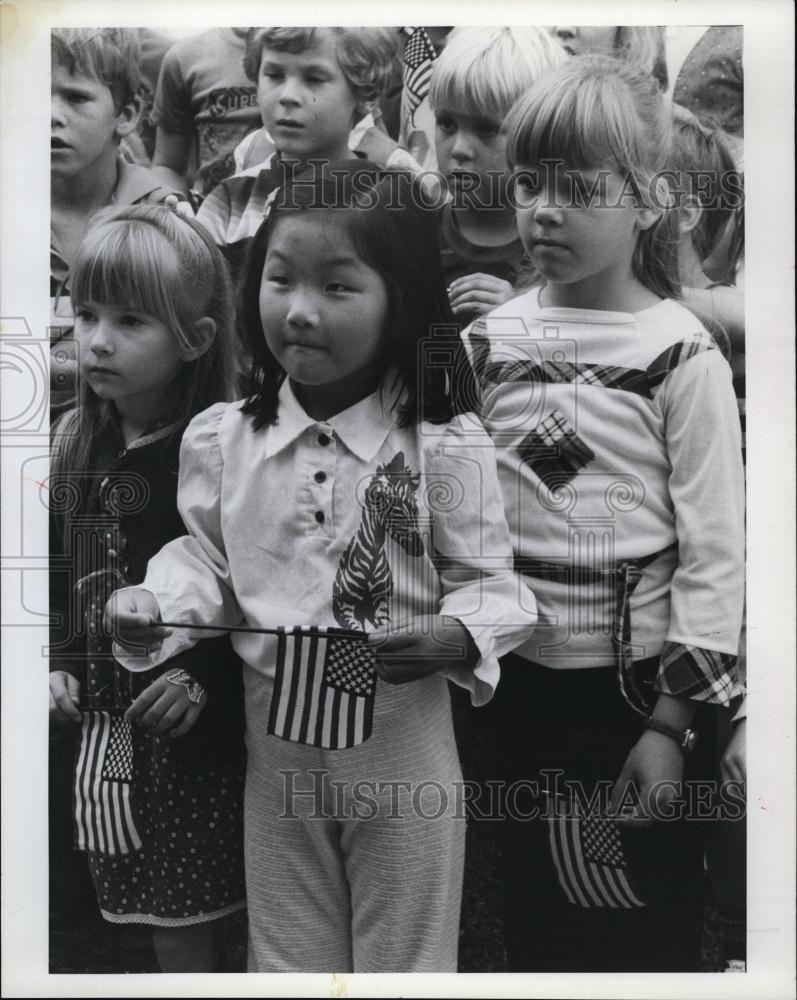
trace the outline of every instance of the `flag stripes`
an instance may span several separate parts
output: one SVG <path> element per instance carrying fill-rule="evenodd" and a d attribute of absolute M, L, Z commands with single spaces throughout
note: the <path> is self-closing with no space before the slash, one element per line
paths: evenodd
<path fill-rule="evenodd" d="M 569 814 L 547 816 L 550 849 L 557 872 L 558 880 L 570 903 L 585 908 L 635 909 L 646 906 L 629 882 L 619 829 L 612 820 Z"/>
<path fill-rule="evenodd" d="M 279 629 L 275 680 L 267 732 L 289 741 L 330 749 L 350 748 L 365 741 L 371 735 L 376 679 L 374 654 L 367 643 L 336 635 L 334 629 L 319 629 L 310 634 L 304 629 Z"/>
<path fill-rule="evenodd" d="M 90 710 L 83 713 L 80 743 L 75 774 L 74 801 L 74 814 L 77 849 L 108 855 L 126 854 L 141 848 L 142 843 L 134 823 L 130 799 L 130 783 L 132 776 L 132 732 L 130 723 L 117 714 L 106 711 Z"/>

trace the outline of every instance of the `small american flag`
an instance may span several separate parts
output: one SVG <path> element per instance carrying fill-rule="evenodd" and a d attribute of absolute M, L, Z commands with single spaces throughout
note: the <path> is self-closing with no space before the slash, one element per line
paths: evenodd
<path fill-rule="evenodd" d="M 403 54 L 403 81 L 410 118 L 428 93 L 433 66 L 437 53 L 424 27 L 417 27 L 405 30 L 411 31 Z"/>
<path fill-rule="evenodd" d="M 142 842 L 134 824 L 130 800 L 130 784 L 132 777 L 132 725 L 119 714 L 101 710 L 87 710 L 83 715 L 81 738 L 75 775 L 74 815 L 77 835 L 76 844 L 78 849 L 108 855 L 127 854 L 142 847 Z"/>
<path fill-rule="evenodd" d="M 368 643 L 334 634 L 336 629 L 296 629 L 279 629 L 275 685 L 272 699 L 267 731 L 286 740 L 329 749 L 351 748 L 367 740 L 372 730 L 376 682 L 375 655 Z"/>
<path fill-rule="evenodd" d="M 612 820 L 563 811 L 560 816 L 554 808 L 553 814 L 547 816 L 550 847 L 560 884 L 571 904 L 585 908 L 635 909 L 647 906 L 632 887 L 628 875 L 619 828 Z"/>

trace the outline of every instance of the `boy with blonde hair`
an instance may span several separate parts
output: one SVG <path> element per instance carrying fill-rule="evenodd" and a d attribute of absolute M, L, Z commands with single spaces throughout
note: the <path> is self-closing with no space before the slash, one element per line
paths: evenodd
<path fill-rule="evenodd" d="M 436 149 L 438 168 L 448 184 L 451 200 L 441 211 L 441 253 L 452 309 L 463 326 L 506 301 L 532 281 L 533 273 L 517 233 L 505 152 L 506 140 L 502 122 L 517 98 L 546 71 L 565 61 L 567 56 L 544 29 L 531 27 L 456 28 L 436 61 L 432 75 L 429 98 L 436 120 Z"/>

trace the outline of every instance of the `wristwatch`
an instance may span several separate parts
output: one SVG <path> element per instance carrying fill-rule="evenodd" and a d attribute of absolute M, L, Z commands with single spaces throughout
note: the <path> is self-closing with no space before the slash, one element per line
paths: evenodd
<path fill-rule="evenodd" d="M 689 728 L 682 730 L 676 728 L 668 725 L 651 716 L 645 720 L 645 728 L 651 729 L 669 737 L 675 741 L 683 753 L 688 754 L 694 749 L 698 736 L 697 732 Z"/>

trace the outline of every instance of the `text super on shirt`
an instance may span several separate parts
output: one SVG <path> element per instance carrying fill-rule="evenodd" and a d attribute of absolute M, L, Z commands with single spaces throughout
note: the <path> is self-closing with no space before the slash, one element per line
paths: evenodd
<path fill-rule="evenodd" d="M 246 45 L 246 29 L 215 28 L 176 42 L 164 57 L 154 101 L 152 122 L 168 131 L 196 137 L 198 169 L 193 187 L 204 195 L 234 171 L 233 153 L 236 146 L 250 130 L 260 125 L 256 86 L 244 73 L 242 62 Z"/>

